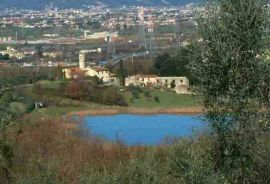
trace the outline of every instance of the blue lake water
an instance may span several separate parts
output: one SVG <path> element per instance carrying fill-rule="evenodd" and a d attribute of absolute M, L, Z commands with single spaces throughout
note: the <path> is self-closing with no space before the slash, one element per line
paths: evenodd
<path fill-rule="evenodd" d="M 83 122 L 84 127 L 89 130 L 91 134 L 102 137 L 110 141 L 121 141 L 128 145 L 157 145 L 163 143 L 166 138 L 173 138 L 194 136 L 199 133 L 205 131 L 207 128 L 206 124 L 197 116 L 183 115 L 170 115 L 166 114 L 156 115 L 142 115 L 122 114 L 117 115 L 107 116 L 88 116 L 84 117 Z"/>

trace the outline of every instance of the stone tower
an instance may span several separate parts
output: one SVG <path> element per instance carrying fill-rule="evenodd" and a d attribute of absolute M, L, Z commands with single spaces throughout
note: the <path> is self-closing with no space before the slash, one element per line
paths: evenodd
<path fill-rule="evenodd" d="M 79 68 L 81 69 L 85 69 L 85 52 L 80 52 L 79 55 Z"/>

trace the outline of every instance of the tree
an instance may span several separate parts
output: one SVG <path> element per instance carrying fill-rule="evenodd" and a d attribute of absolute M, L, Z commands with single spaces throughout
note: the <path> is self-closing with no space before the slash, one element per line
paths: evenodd
<path fill-rule="evenodd" d="M 119 93 L 119 89 L 114 87 L 110 87 L 106 89 L 102 95 L 102 103 L 108 105 L 114 105 L 123 106 L 127 106 L 127 103 L 124 97 L 124 96 Z"/>
<path fill-rule="evenodd" d="M 101 23 L 97 21 L 88 21 L 87 25 L 88 24 L 91 28 L 91 29 L 96 30 L 100 30 L 101 26 Z"/>
<path fill-rule="evenodd" d="M 173 90 L 176 86 L 175 81 L 176 80 L 173 80 L 170 85 Z"/>
<path fill-rule="evenodd" d="M 0 60 L 9 60 L 9 54 L 3 54 L 5 55 L 0 54 Z"/>
<path fill-rule="evenodd" d="M 263 51 L 262 39 L 265 24 L 264 23 L 265 18 L 264 9 L 265 5 L 262 0 L 219 0 L 218 3 L 208 7 L 206 18 L 200 18 L 199 23 L 200 33 L 203 39 L 197 54 L 199 59 L 192 64 L 193 73 L 198 81 L 198 91 L 202 97 L 202 101 L 206 111 L 206 118 L 212 130 L 212 135 L 216 142 L 212 151 L 217 170 L 220 170 L 231 183 L 258 183 L 260 172 L 258 168 L 261 168 L 260 155 L 263 153 L 261 144 L 261 133 L 263 132 L 261 122 L 268 122 L 267 116 L 269 117 L 269 108 L 266 104 L 262 89 L 265 89 L 263 84 L 270 78 L 269 65 L 258 57 Z M 266 108 L 268 110 L 261 110 Z"/>
<path fill-rule="evenodd" d="M 37 49 L 38 62 L 37 65 L 37 69 L 39 72 L 40 64 L 40 60 L 43 56 L 43 50 L 42 46 L 37 46 L 36 50 Z"/>
<path fill-rule="evenodd" d="M 119 69 L 117 70 L 117 74 L 120 79 L 120 82 L 122 86 L 125 86 L 125 79 L 127 76 L 127 71 L 124 67 L 124 63 L 123 60 L 120 60 L 119 65 Z"/>
<path fill-rule="evenodd" d="M 74 99 L 83 100 L 84 100 L 88 101 L 90 97 L 91 87 L 91 86 L 90 82 L 86 81 L 82 79 L 76 79 L 69 84 L 68 83 L 66 90 L 66 94 L 70 97 Z"/>
<path fill-rule="evenodd" d="M 175 66 L 173 62 L 172 61 L 171 56 L 167 53 L 160 55 L 155 58 L 154 65 L 154 69 L 158 75 L 162 76 L 166 76 L 173 75 L 175 72 Z"/>
<path fill-rule="evenodd" d="M 192 84 L 196 83 L 195 79 L 193 79 L 193 78 L 190 71 L 190 63 L 194 60 L 195 60 L 196 55 L 193 55 L 193 51 L 196 47 L 196 45 L 191 45 L 187 47 L 181 47 L 178 52 L 176 56 L 172 56 L 167 53 L 160 55 L 155 58 L 154 65 L 154 69 L 156 74 L 162 76 L 184 76 L 190 79 L 190 80 Z"/>
<path fill-rule="evenodd" d="M 63 74 L 62 69 L 60 65 L 58 65 L 56 69 L 56 76 L 57 80 L 59 80 L 63 78 Z"/>

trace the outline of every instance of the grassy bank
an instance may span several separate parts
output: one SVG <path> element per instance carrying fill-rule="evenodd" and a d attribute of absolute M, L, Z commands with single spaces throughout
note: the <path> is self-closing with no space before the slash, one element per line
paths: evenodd
<path fill-rule="evenodd" d="M 18 89 L 22 93 L 35 101 L 39 101 L 44 102 L 48 105 L 46 108 L 35 110 L 28 116 L 32 117 L 33 121 L 42 119 L 47 118 L 52 118 L 59 117 L 66 114 L 75 114 L 79 115 L 96 114 L 110 114 L 127 113 L 150 114 L 160 113 L 185 114 L 197 114 L 201 112 L 196 96 L 178 94 L 167 91 L 163 91 L 150 89 L 146 89 L 140 88 L 135 91 L 127 88 L 123 90 L 119 90 L 119 94 L 122 95 L 127 103 L 127 107 L 121 107 L 113 105 L 106 105 L 89 101 L 79 100 L 72 99 L 65 95 L 65 92 L 62 85 L 66 85 L 70 82 L 52 82 L 44 81 L 34 86 L 25 86 Z"/>
<path fill-rule="evenodd" d="M 195 96 L 190 95 L 178 94 L 172 92 L 155 90 L 149 89 L 142 89 L 142 92 L 137 95 L 139 96 L 135 97 L 134 97 L 131 92 L 128 91 L 124 93 L 126 99 L 130 107 L 141 108 L 177 108 L 190 107 L 194 107 L 198 106 L 198 101 Z"/>

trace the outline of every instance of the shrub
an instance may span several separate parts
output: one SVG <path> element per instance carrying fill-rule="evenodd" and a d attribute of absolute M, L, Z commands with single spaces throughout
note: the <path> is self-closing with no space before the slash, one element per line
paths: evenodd
<path fill-rule="evenodd" d="M 176 80 L 173 80 L 170 85 L 173 90 L 176 86 L 175 81 Z"/>
<path fill-rule="evenodd" d="M 172 146 L 171 150 L 169 154 L 168 161 L 169 174 L 178 179 L 180 183 L 192 184 L 209 183 L 227 183 L 223 176 L 218 174 L 215 170 L 215 166 L 211 156 L 211 141 L 206 137 L 202 137 L 195 142 L 190 140 L 181 140 Z"/>
<path fill-rule="evenodd" d="M 58 176 L 57 167 L 57 163 L 53 161 L 46 161 L 42 159 L 33 159 L 31 160 L 30 160 L 27 166 L 26 173 L 22 176 L 17 179 L 16 183 L 21 184 L 58 184 L 63 183 L 59 180 Z"/>
<path fill-rule="evenodd" d="M 17 115 L 21 115 L 23 113 L 27 111 L 27 109 L 25 105 L 23 103 L 19 102 L 13 102 L 9 104 L 9 108 L 10 112 Z"/>
<path fill-rule="evenodd" d="M 81 184 L 119 184 L 119 180 L 118 176 L 108 172 L 109 171 L 105 171 L 101 172 L 91 170 L 90 173 L 84 173 L 79 176 L 79 180 Z"/>
<path fill-rule="evenodd" d="M 74 99 L 83 100 L 84 100 L 88 101 L 90 97 L 91 87 L 91 83 L 82 79 L 75 79 L 75 80 L 71 82 L 71 83 L 67 85 L 66 94 L 70 97 Z"/>
<path fill-rule="evenodd" d="M 140 97 L 139 98 L 140 93 L 144 92 L 143 91 L 139 86 L 135 86 L 132 84 L 130 84 L 127 88 L 127 90 L 131 92 L 133 97 L 134 98 L 139 99 Z"/>
<path fill-rule="evenodd" d="M 154 99 L 155 102 L 160 103 L 159 97 L 155 96 Z"/>
<path fill-rule="evenodd" d="M 110 87 L 106 89 L 103 94 L 103 103 L 107 105 L 112 105 L 127 106 L 127 103 L 123 95 L 121 94 L 120 93 L 118 88 L 114 87 Z"/>
<path fill-rule="evenodd" d="M 0 179 L 1 183 L 5 184 L 6 183 L 10 183 L 11 179 L 11 169 L 12 165 L 13 153 L 12 147 L 8 144 L 6 140 L 2 139 L 2 137 L 0 137 Z M 1 121 L 0 123 L 1 125 Z M 1 132 L 1 128 L 0 130 Z"/>
<path fill-rule="evenodd" d="M 145 91 L 144 93 L 145 97 L 146 97 L 150 98 L 151 96 L 151 95 L 150 91 Z"/>

